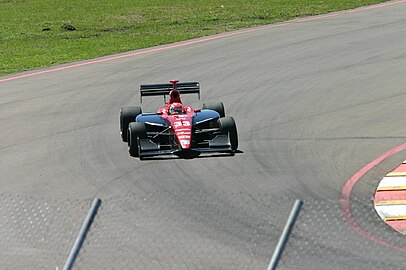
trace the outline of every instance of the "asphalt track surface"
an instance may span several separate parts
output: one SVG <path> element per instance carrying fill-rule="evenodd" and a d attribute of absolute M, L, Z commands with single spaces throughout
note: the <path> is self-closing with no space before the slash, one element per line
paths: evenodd
<path fill-rule="evenodd" d="M 294 199 L 302 199 L 306 205 L 338 205 L 343 187 L 347 180 L 366 164 L 390 149 L 406 141 L 404 109 L 406 105 L 406 2 L 395 5 L 267 28 L 258 28 L 254 31 L 178 47 L 2 82 L 0 88 L 0 181 L 2 193 L 58 201 L 66 200 L 83 201 L 98 195 L 104 202 L 105 210 L 112 201 L 133 219 L 115 216 L 114 220 L 101 214 L 99 225 L 114 229 L 123 226 L 144 228 L 144 221 L 155 229 L 134 231 L 132 237 L 121 252 L 127 259 L 121 263 L 135 269 L 227 269 L 239 267 L 245 269 L 265 269 Z M 204 101 L 224 101 L 227 115 L 235 117 L 238 127 L 241 153 L 231 156 L 214 156 L 191 159 L 166 158 L 142 161 L 129 157 L 126 145 L 120 140 L 118 116 L 120 107 L 139 103 L 139 84 L 167 82 L 171 79 L 201 82 L 202 101 L 186 96 L 183 101 L 199 108 Z M 294 239 L 280 269 L 381 269 L 405 269 L 404 253 L 358 235 L 340 218 L 340 211 L 323 219 L 334 221 L 312 232 L 316 235 L 324 228 L 327 243 L 318 243 L 319 250 L 329 250 L 331 258 L 313 254 L 310 247 L 300 262 L 289 264 L 297 259 L 292 250 L 306 244 L 306 239 Z M 372 195 L 381 177 L 405 159 L 402 152 L 392 156 L 368 173 L 354 188 L 352 195 L 354 209 L 361 209 L 369 221 L 357 220 L 371 229 L 391 236 L 386 241 L 396 239 L 397 235 L 382 222 L 373 210 Z M 143 111 L 155 111 L 162 103 L 162 98 L 144 98 Z M 187 254 L 187 249 L 202 254 L 213 247 L 220 247 L 210 255 L 221 253 L 221 258 L 209 258 Z M 136 249 L 149 241 L 141 265 L 128 258 L 141 251 Z M 339 241 L 349 235 L 361 243 L 359 247 Z M 86 261 L 83 254 L 82 262 L 87 270 L 97 264 L 98 259 Z M 234 266 L 227 256 L 245 261 Z M 105 268 L 113 268 L 117 261 L 106 260 Z M 178 245 L 174 244 L 182 234 L 189 238 Z M 250 235 L 253 230 L 260 235 L 256 238 Z M 309 211 L 310 220 L 317 211 Z M 254 243 L 256 248 L 243 249 Z"/>

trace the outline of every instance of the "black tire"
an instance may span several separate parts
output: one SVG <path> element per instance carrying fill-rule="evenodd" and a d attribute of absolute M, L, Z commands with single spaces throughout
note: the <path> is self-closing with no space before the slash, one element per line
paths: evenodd
<path fill-rule="evenodd" d="M 140 114 L 142 114 L 142 110 L 141 108 L 137 106 L 132 106 L 134 107 L 122 107 L 120 111 L 120 132 L 123 142 L 127 142 L 128 141 L 127 134 L 127 130 L 130 123 L 135 121 L 135 118 Z"/>
<path fill-rule="evenodd" d="M 236 151 L 238 147 L 238 137 L 236 125 L 234 119 L 231 117 L 223 117 L 225 118 L 220 118 L 219 121 L 220 127 L 223 134 L 228 134 L 229 136 L 230 141 L 231 145 L 231 149 L 234 151 Z"/>
<path fill-rule="evenodd" d="M 213 110 L 219 113 L 220 117 L 220 118 L 225 117 L 225 111 L 224 106 L 222 102 L 211 102 L 207 103 L 204 103 L 202 109 L 208 109 Z"/>
<path fill-rule="evenodd" d="M 128 127 L 127 138 L 128 136 L 128 144 L 129 152 L 130 156 L 135 157 L 139 157 L 139 139 L 147 138 L 146 137 L 145 124 L 141 122 L 131 122 Z"/>

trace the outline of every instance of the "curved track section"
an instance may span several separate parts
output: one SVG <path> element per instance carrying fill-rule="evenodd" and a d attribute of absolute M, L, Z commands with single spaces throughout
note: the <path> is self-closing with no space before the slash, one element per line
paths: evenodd
<path fill-rule="evenodd" d="M 312 21 L 288 24 L 283 27 L 262 29 L 204 43 L 198 43 L 126 58 L 0 83 L 0 180 L 3 194 L 17 194 L 35 199 L 84 201 L 98 195 L 104 201 L 79 263 L 82 269 L 101 268 L 114 265 L 119 269 L 131 265 L 144 269 L 265 269 L 294 199 L 304 199 L 305 207 L 279 269 L 405 269 L 404 252 L 377 244 L 351 231 L 340 215 L 339 199 L 343 184 L 358 170 L 381 154 L 406 140 L 406 118 L 402 118 L 405 106 L 406 64 L 406 3 Z M 162 159 L 141 161 L 129 157 L 126 146 L 120 141 L 118 115 L 120 107 L 139 103 L 138 88 L 140 84 L 165 82 L 174 79 L 200 81 L 202 89 L 202 101 L 224 101 L 226 114 L 235 117 L 238 126 L 241 152 L 233 157 L 221 156 L 191 159 Z M 372 197 L 381 176 L 405 159 L 400 153 L 386 160 L 367 174 L 353 190 L 352 208 L 355 218 L 369 233 L 383 237 L 393 245 L 404 247 L 404 239 L 382 222 L 374 212 Z M 154 111 L 163 101 L 151 98 L 143 103 L 144 110 Z M 196 107 L 202 106 L 200 102 L 185 96 L 184 101 Z M 38 250 L 24 248 L 25 255 L 32 257 Z"/>

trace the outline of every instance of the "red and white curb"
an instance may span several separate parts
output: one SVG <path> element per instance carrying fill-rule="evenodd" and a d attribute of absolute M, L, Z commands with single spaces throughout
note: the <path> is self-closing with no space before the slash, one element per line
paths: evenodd
<path fill-rule="evenodd" d="M 386 223 L 397 231 L 405 235 L 406 235 L 406 159 L 404 162 L 386 175 L 380 182 L 375 193 L 374 202 L 375 208 L 378 214 Z"/>

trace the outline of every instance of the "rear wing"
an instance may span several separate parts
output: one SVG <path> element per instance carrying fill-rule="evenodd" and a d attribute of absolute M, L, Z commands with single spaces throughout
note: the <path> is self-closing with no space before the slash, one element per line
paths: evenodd
<path fill-rule="evenodd" d="M 142 98 L 145 96 L 164 96 L 164 99 L 168 94 L 169 96 L 170 91 L 174 89 L 174 84 L 172 83 L 168 83 L 170 84 L 155 84 L 141 85 L 140 88 L 140 100 L 142 104 Z M 200 99 L 200 84 L 197 82 L 182 82 L 180 83 L 175 83 L 176 87 L 180 94 L 198 94 L 198 98 Z"/>

